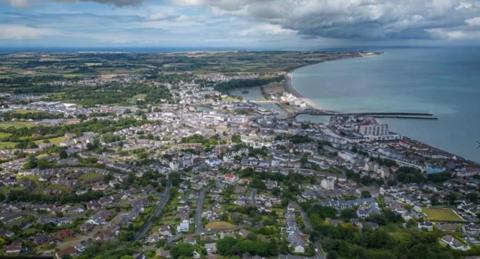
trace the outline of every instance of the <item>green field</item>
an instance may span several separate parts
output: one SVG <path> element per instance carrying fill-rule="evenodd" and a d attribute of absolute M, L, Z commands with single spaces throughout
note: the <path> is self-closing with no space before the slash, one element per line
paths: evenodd
<path fill-rule="evenodd" d="M 427 216 L 429 220 L 434 221 L 457 222 L 465 221 L 457 215 L 452 209 L 446 208 L 423 208 L 422 210 Z"/>
<path fill-rule="evenodd" d="M 45 143 L 45 140 L 48 140 L 47 144 L 48 143 L 50 143 L 54 145 L 57 145 L 65 141 L 65 137 L 61 136 L 63 137 L 56 137 L 43 140 L 38 140 L 34 141 L 37 145 L 40 144 Z"/>
<path fill-rule="evenodd" d="M 104 177 L 103 175 L 95 172 L 87 172 L 89 173 L 85 173 L 80 176 L 80 180 L 84 182 L 93 182 L 102 180 Z"/>
<path fill-rule="evenodd" d="M 39 111 L 34 110 L 22 109 L 18 109 L 14 111 L 15 113 L 20 114 L 36 113 L 39 113 Z"/>
<path fill-rule="evenodd" d="M 16 128 L 33 127 L 36 125 L 32 122 L 24 121 L 9 121 L 7 122 L 0 122 L 0 129 L 2 128 L 4 129 L 12 127 Z"/>
<path fill-rule="evenodd" d="M 0 142 L 0 149 L 11 149 L 16 148 L 17 143 L 13 142 Z"/>
<path fill-rule="evenodd" d="M 235 228 L 235 225 L 232 224 L 228 222 L 222 221 L 215 221 L 217 222 L 212 222 L 207 224 L 205 227 L 208 231 L 210 229 L 216 231 L 226 230 L 230 230 Z"/>
<path fill-rule="evenodd" d="M 0 132 L 0 139 L 8 138 L 8 137 L 12 135 L 8 133 Z"/>

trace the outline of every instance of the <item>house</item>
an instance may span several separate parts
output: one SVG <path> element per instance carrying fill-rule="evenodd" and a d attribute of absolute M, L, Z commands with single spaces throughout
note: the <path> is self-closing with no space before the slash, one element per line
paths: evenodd
<path fill-rule="evenodd" d="M 464 235 L 476 236 L 480 236 L 480 225 L 473 223 L 469 223 L 471 224 L 467 224 L 463 226 L 462 227 L 462 233 L 466 234 Z"/>
<path fill-rule="evenodd" d="M 305 252 L 305 247 L 303 245 L 299 244 L 297 244 L 297 245 L 293 247 L 293 252 L 297 254 L 304 254 Z"/>
<path fill-rule="evenodd" d="M 186 236 L 183 241 L 186 243 L 193 245 L 197 244 L 197 242 L 194 236 Z"/>
<path fill-rule="evenodd" d="M 212 254 L 216 254 L 217 252 L 217 250 L 216 243 L 208 243 L 206 244 L 205 245 L 205 250 L 208 252 L 206 253 L 210 255 Z"/>
<path fill-rule="evenodd" d="M 431 222 L 419 222 L 418 225 L 418 229 L 421 230 L 429 231 L 433 231 L 433 223 Z"/>
<path fill-rule="evenodd" d="M 378 205 L 376 202 L 366 202 L 363 204 L 359 206 L 361 207 L 358 208 L 356 213 L 359 218 L 365 219 L 372 215 L 379 214 L 380 212 Z"/>
<path fill-rule="evenodd" d="M 73 230 L 69 229 L 65 229 L 58 231 L 55 236 L 57 240 L 63 241 L 64 240 L 70 237 L 73 237 L 75 233 L 74 232 Z"/>
<path fill-rule="evenodd" d="M 440 241 L 447 245 L 451 248 L 455 250 L 466 251 L 470 249 L 471 248 L 467 245 L 461 242 L 452 236 L 450 235 L 446 235 L 442 237 Z"/>
<path fill-rule="evenodd" d="M 170 230 L 170 226 L 166 225 L 162 225 L 159 229 L 159 232 L 160 236 L 164 238 L 168 238 L 172 236 L 172 234 Z"/>
<path fill-rule="evenodd" d="M 72 246 L 70 246 L 68 247 L 63 249 L 59 251 L 55 254 L 55 256 L 57 259 L 61 259 L 67 256 L 72 256 L 76 254 L 77 254 L 77 250 Z"/>
<path fill-rule="evenodd" d="M 177 226 L 177 233 L 185 232 L 185 233 L 189 231 L 189 221 L 185 219 Z"/>
<path fill-rule="evenodd" d="M 18 254 L 22 252 L 22 244 L 20 240 L 18 240 L 11 243 L 11 244 L 6 247 L 5 252 L 7 254 Z"/>
<path fill-rule="evenodd" d="M 196 259 L 197 259 L 201 258 L 201 254 L 196 251 L 194 251 L 192 257 Z"/>
<path fill-rule="evenodd" d="M 237 176 L 233 173 L 228 173 L 224 175 L 224 178 L 225 182 L 230 183 L 230 184 L 234 183 L 238 180 Z"/>

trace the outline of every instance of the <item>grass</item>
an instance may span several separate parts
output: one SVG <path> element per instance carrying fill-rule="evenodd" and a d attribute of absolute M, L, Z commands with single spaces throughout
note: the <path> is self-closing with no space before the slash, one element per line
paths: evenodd
<path fill-rule="evenodd" d="M 235 228 L 235 225 L 232 224 L 228 222 L 222 221 L 214 221 L 216 222 L 211 222 L 206 225 L 205 227 L 207 230 L 211 230 L 210 229 L 215 231 L 227 230 L 231 230 Z"/>
<path fill-rule="evenodd" d="M 9 133 L 0 132 L 0 139 L 4 139 L 9 137 L 10 136 L 12 135 Z"/>
<path fill-rule="evenodd" d="M 422 210 L 427 216 L 429 220 L 434 221 L 455 222 L 463 222 L 464 220 L 457 215 L 452 209 L 446 208 L 423 208 Z"/>
<path fill-rule="evenodd" d="M 80 176 L 80 180 L 84 182 L 94 182 L 102 180 L 104 177 L 103 175 L 95 172 L 87 172 L 89 173 L 85 173 Z"/>
<path fill-rule="evenodd" d="M 12 149 L 16 148 L 17 143 L 13 142 L 0 142 L 0 149 Z"/>
<path fill-rule="evenodd" d="M 33 141 L 38 145 L 45 143 L 45 140 L 47 140 L 47 143 L 50 143 L 54 145 L 58 145 L 63 142 L 65 141 L 65 137 L 61 136 L 63 137 L 58 137 L 46 139 L 44 139 Z M 14 149 L 18 143 L 16 142 L 0 141 L 0 149 Z M 4 138 L 9 135 L 3 135 L 8 133 L 1 133 L 0 131 L 0 139 Z M 0 126 L 1 128 L 1 124 Z"/>
<path fill-rule="evenodd" d="M 0 129 L 4 129 L 8 128 L 13 127 L 17 129 L 19 128 L 23 128 L 27 127 L 28 128 L 33 127 L 36 125 L 32 122 L 24 121 L 9 121 L 7 122 L 0 122 Z"/>
<path fill-rule="evenodd" d="M 70 189 L 68 186 L 60 184 L 50 184 L 44 189 L 50 190 L 63 192 L 61 193 L 67 193 L 71 190 Z"/>
<path fill-rule="evenodd" d="M 39 113 L 39 112 L 35 110 L 23 109 L 16 109 L 14 112 L 18 114 L 22 114 L 35 113 Z"/>
<path fill-rule="evenodd" d="M 65 141 L 67 139 L 63 136 L 59 137 L 57 137 L 46 139 L 38 140 L 34 141 L 37 145 L 45 143 L 45 140 L 47 140 L 47 143 L 50 143 L 54 145 L 57 145 Z"/>

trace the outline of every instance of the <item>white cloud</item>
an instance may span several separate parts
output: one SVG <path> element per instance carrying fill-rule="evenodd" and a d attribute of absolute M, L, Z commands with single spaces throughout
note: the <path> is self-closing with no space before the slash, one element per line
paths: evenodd
<path fill-rule="evenodd" d="M 266 24 L 261 24 L 255 25 L 249 28 L 242 30 L 240 33 L 241 36 L 282 36 L 293 35 L 296 33 L 294 30 L 286 29 L 283 28 L 279 25 L 264 23 Z"/>
<path fill-rule="evenodd" d="M 94 2 L 108 4 L 112 4 L 116 6 L 122 6 L 137 5 L 141 4 L 145 0 L 50 0 L 48 1 L 55 2 L 62 2 L 66 3 L 81 2 Z M 32 6 L 34 4 L 38 4 L 48 2 L 47 0 L 2 0 L 3 2 L 7 2 L 14 7 L 23 8 Z"/>
<path fill-rule="evenodd" d="M 7 0 L 7 2 L 11 5 L 15 7 L 20 8 L 30 7 L 31 3 L 29 0 Z"/>
<path fill-rule="evenodd" d="M 53 31 L 48 29 L 41 29 L 27 26 L 23 25 L 14 25 L 11 24 L 7 25 L 0 25 L 0 40 L 25 40 L 36 39 L 45 36 L 53 34 Z"/>
<path fill-rule="evenodd" d="M 480 26 L 480 17 L 476 17 L 469 19 L 465 20 L 465 22 L 468 26 L 477 27 L 475 26 Z"/>

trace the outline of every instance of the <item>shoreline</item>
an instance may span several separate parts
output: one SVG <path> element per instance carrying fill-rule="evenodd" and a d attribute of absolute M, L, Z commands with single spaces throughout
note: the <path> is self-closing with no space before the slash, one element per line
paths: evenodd
<path fill-rule="evenodd" d="M 322 107 L 311 99 L 306 97 L 299 92 L 295 87 L 293 83 L 293 73 L 298 69 L 309 66 L 314 65 L 320 64 L 328 62 L 341 60 L 345 59 L 362 58 L 375 56 L 384 54 L 382 52 L 356 52 L 354 56 L 340 56 L 336 58 L 323 61 L 302 66 L 299 66 L 286 71 L 285 79 L 283 83 L 285 92 L 289 93 L 305 102 L 309 107 L 323 111 L 329 111 Z M 338 112 L 336 111 L 330 111 L 333 112 Z"/>
<path fill-rule="evenodd" d="M 336 61 L 349 58 L 365 58 L 372 57 L 378 55 L 382 55 L 384 52 L 371 52 L 367 53 L 357 52 L 358 56 L 342 57 L 337 58 L 303 66 L 301 66 L 288 70 L 283 84 L 284 86 L 285 92 L 289 93 L 305 102 L 310 108 L 317 109 L 321 111 L 338 112 L 334 110 L 328 110 L 315 103 L 313 100 L 302 95 L 295 87 L 293 83 L 293 74 L 297 69 L 308 66 L 313 65 L 319 64 L 331 61 Z M 480 163 L 449 151 L 436 147 L 432 145 L 416 139 L 400 134 L 404 138 L 412 142 L 429 147 L 431 149 L 441 153 L 456 157 L 470 163 L 474 164 L 479 165 Z"/>

